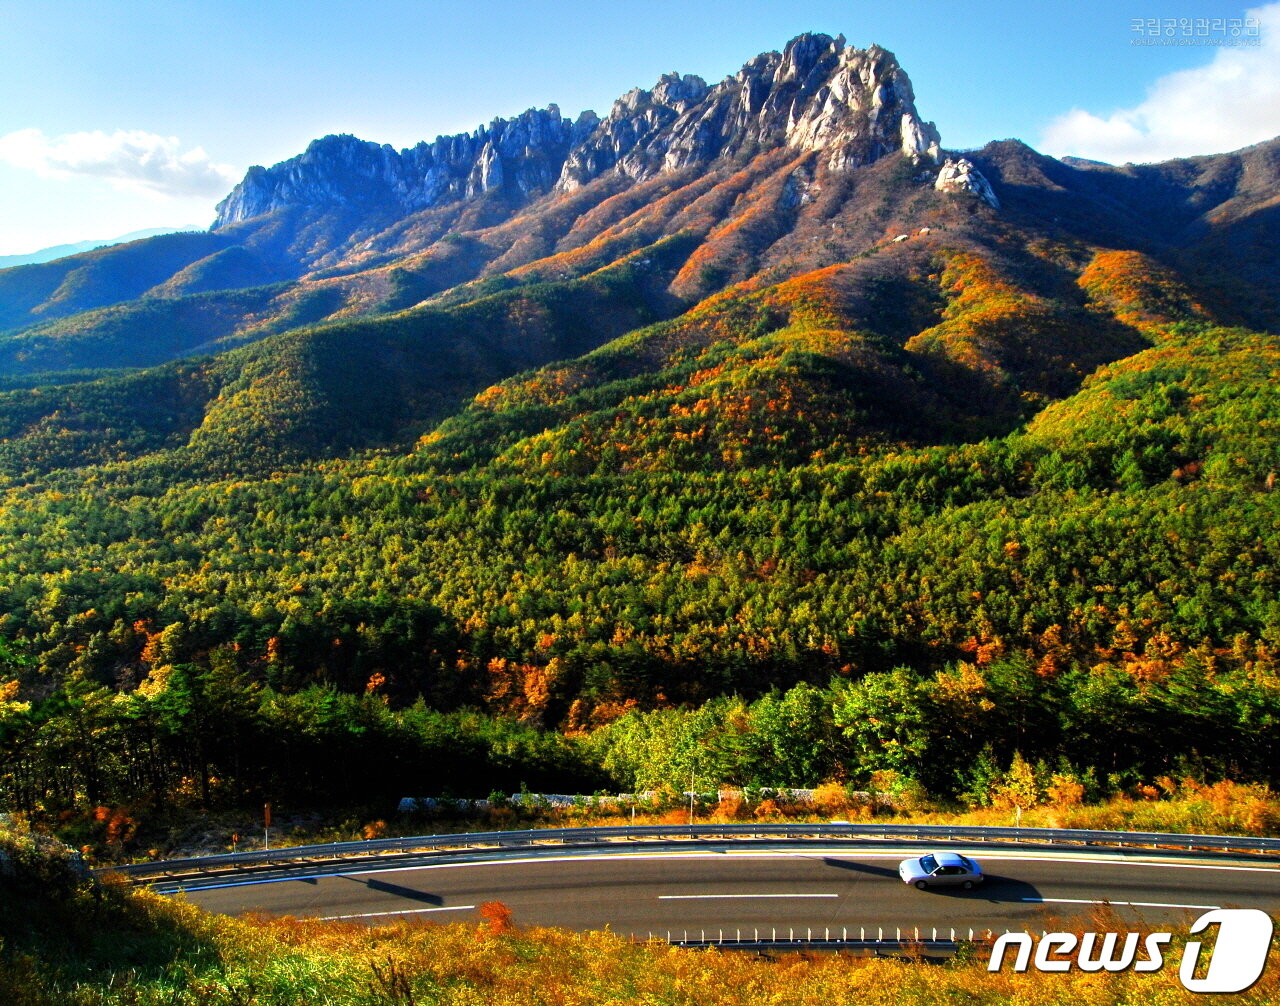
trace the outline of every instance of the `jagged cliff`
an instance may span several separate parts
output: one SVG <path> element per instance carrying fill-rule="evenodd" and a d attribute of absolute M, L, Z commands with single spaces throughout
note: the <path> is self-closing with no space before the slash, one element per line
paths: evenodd
<path fill-rule="evenodd" d="M 664 75 L 652 91 L 633 90 L 615 103 L 610 113 L 584 141 L 569 152 L 557 188 L 568 192 L 613 167 L 635 180 L 714 159 L 779 146 L 827 153 L 827 165 L 834 169 L 870 163 L 894 151 L 937 160 L 939 136 L 933 124 L 919 120 L 910 80 L 890 52 L 874 45 L 865 50 L 846 46 L 843 38 L 809 34 L 794 39 L 781 54 L 772 51 L 752 59 L 736 75 L 709 89 L 699 77 Z"/>
<path fill-rule="evenodd" d="M 783 51 L 758 55 L 733 76 L 712 87 L 696 76 L 664 75 L 651 90 L 635 89 L 618 99 L 603 120 L 588 110 L 570 122 L 555 105 L 495 121 L 470 133 L 441 138 L 401 151 L 345 135 L 315 140 L 302 155 L 269 168 L 255 166 L 219 206 L 214 229 L 296 205 L 382 207 L 407 213 L 496 191 L 523 202 L 550 191 L 571 192 L 612 170 L 636 181 L 718 158 L 739 156 L 774 147 L 821 152 L 832 170 L 868 164 L 894 152 L 937 161 L 940 139 L 935 127 L 919 118 L 910 81 L 891 52 L 874 45 L 865 50 L 847 46 L 843 38 L 808 33 L 791 41 Z"/>
<path fill-rule="evenodd" d="M 468 134 L 444 137 L 402 151 L 347 135 L 329 136 L 313 141 L 303 154 L 268 169 L 255 165 L 219 206 L 214 229 L 292 205 L 318 205 L 387 206 L 410 212 L 451 200 L 468 198 L 497 189 L 509 189 L 524 195 L 548 190 L 556 181 L 569 150 L 595 125 L 594 116 L 587 112 L 575 123 L 562 119 L 558 108 L 553 104 L 544 110 L 531 109 L 512 119 L 499 119 Z"/>

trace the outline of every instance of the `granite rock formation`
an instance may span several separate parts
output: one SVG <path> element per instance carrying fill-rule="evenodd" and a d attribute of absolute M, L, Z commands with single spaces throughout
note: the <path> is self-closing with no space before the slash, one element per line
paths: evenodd
<path fill-rule="evenodd" d="M 664 74 L 651 90 L 634 89 L 618 99 L 604 119 L 587 110 L 571 122 L 553 105 L 401 151 L 344 134 L 315 140 L 303 154 L 268 169 L 255 165 L 219 207 L 214 230 L 289 206 L 345 206 L 379 208 L 405 213 L 497 192 L 522 204 L 550 191 L 570 192 L 613 170 L 636 181 L 722 158 L 745 156 L 774 147 L 821 152 L 829 170 L 844 170 L 899 153 L 936 164 L 940 154 L 937 128 L 918 117 L 911 82 L 891 52 L 874 45 L 865 50 L 847 46 L 843 38 L 808 33 L 791 41 L 783 51 L 758 55 L 733 76 L 711 87 L 694 75 Z"/>

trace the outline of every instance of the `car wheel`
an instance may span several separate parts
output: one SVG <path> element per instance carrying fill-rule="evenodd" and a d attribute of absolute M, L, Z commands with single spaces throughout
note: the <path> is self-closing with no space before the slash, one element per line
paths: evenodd
<path fill-rule="evenodd" d="M 963 883 L 963 889 L 968 890 L 972 890 L 975 886 L 973 881 L 970 880 Z"/>
<path fill-rule="evenodd" d="M 928 886 L 925 880 L 917 880 L 914 885 L 918 889 L 925 890 Z"/>

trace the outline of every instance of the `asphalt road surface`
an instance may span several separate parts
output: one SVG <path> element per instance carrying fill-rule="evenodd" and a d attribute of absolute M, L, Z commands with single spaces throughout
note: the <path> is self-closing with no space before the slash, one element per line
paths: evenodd
<path fill-rule="evenodd" d="M 1248 907 L 1280 915 L 1280 867 L 1252 861 L 1161 861 L 1122 854 L 1019 852 L 947 848 L 977 857 L 988 877 L 976 890 L 917 890 L 902 883 L 895 872 L 901 859 L 928 851 L 921 846 L 865 851 L 836 846 L 785 851 L 738 850 L 728 845 L 683 852 L 567 853 L 475 861 L 442 861 L 377 869 L 342 863 L 315 864 L 266 879 L 214 879 L 192 882 L 184 895 L 205 909 L 228 914 L 254 912 L 383 923 L 405 918 L 444 921 L 472 919 L 483 902 L 499 900 L 512 909 L 516 923 L 588 930 L 605 928 L 639 936 L 740 930 L 783 936 L 790 930 L 886 932 L 940 929 L 938 933 L 1054 929 L 1053 920 L 1081 920 L 1108 914 L 1120 924 L 1177 925 L 1216 907 Z"/>

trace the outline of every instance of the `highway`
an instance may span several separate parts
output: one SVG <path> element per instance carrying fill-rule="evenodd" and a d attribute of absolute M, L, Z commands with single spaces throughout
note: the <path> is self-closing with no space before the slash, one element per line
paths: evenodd
<path fill-rule="evenodd" d="M 516 923 L 586 930 L 609 928 L 626 936 L 707 930 L 831 930 L 921 929 L 995 931 L 1053 928 L 1052 920 L 1085 920 L 1110 903 L 1121 924 L 1177 925 L 1214 907 L 1249 907 L 1280 915 L 1280 866 L 1254 860 L 1211 858 L 1172 860 L 1117 851 L 1065 852 L 947 847 L 978 859 L 989 879 L 977 890 L 916 890 L 897 879 L 899 860 L 928 850 L 919 845 L 869 851 L 836 844 L 764 850 L 723 843 L 685 851 L 554 852 L 505 858 L 456 858 L 384 866 L 330 861 L 251 878 L 221 875 L 189 882 L 185 896 L 205 909 L 230 914 L 253 912 L 349 920 L 377 924 L 408 918 L 441 921 L 475 919 L 477 906 L 496 899 L 512 909 Z M 156 889 L 172 893 L 176 885 L 160 883 Z"/>

